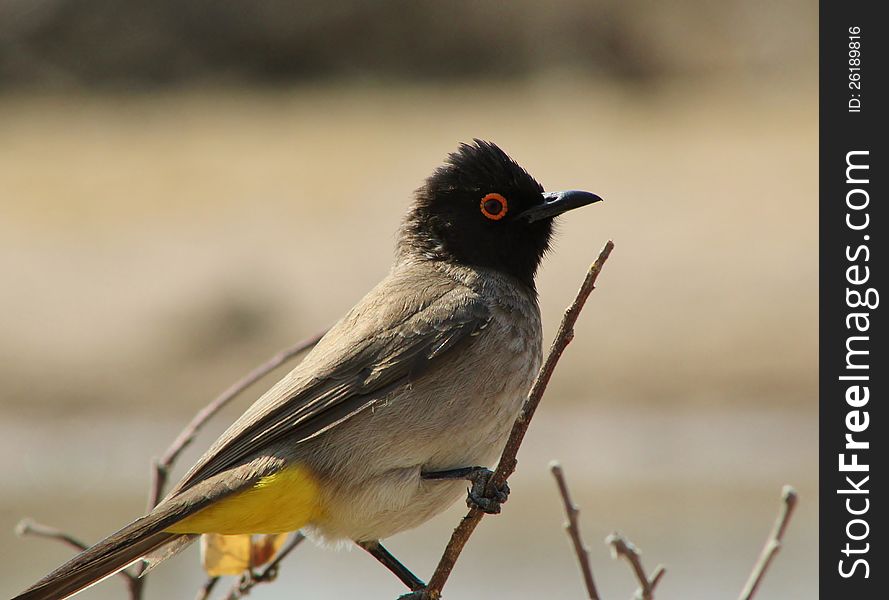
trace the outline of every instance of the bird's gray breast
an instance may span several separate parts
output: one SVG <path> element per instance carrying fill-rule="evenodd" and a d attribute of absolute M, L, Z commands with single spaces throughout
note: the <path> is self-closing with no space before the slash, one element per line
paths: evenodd
<path fill-rule="evenodd" d="M 371 409 L 367 419 L 377 436 L 393 433 L 385 442 L 390 449 L 393 466 L 421 464 L 425 470 L 448 469 L 465 466 L 488 465 L 496 460 L 539 367 L 541 358 L 541 323 L 536 301 L 510 281 L 493 277 L 477 283 L 476 291 L 488 302 L 491 317 L 487 324 L 444 356 L 427 372 Z"/>

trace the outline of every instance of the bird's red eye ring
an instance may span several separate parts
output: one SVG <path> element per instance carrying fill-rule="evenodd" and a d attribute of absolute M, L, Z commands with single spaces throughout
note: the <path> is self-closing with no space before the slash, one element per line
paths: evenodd
<path fill-rule="evenodd" d="M 508 204 L 506 198 L 500 194 L 496 193 L 489 193 L 482 198 L 480 204 L 481 213 L 487 218 L 493 220 L 500 220 L 506 215 L 508 208 Z"/>

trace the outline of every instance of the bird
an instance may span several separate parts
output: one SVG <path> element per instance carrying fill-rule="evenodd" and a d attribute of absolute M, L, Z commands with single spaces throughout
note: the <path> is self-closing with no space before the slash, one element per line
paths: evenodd
<path fill-rule="evenodd" d="M 159 562 L 204 534 L 234 535 L 302 531 L 322 542 L 352 541 L 369 552 L 414 591 L 426 585 L 384 548 L 380 540 L 420 525 L 465 496 L 468 504 L 496 514 L 508 495 L 508 485 L 485 494 L 487 480 L 542 361 L 542 327 L 534 276 L 550 245 L 557 215 L 602 200 L 597 194 L 576 190 L 549 192 L 494 142 L 476 139 L 459 145 L 416 191 L 399 229 L 393 265 L 387 276 L 340 319 L 293 370 L 264 393 L 221 435 L 154 509 L 72 558 L 21 593 L 13 600 L 59 600 L 70 596 L 140 561 Z"/>

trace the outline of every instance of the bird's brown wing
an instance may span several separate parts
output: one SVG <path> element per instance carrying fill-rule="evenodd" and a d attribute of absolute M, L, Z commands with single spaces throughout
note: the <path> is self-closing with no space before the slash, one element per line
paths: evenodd
<path fill-rule="evenodd" d="M 451 282 L 444 290 L 425 289 L 426 302 L 420 301 L 418 306 L 384 307 L 378 303 L 386 300 L 385 288 L 372 293 L 328 333 L 315 350 L 321 358 L 310 357 L 268 392 L 227 431 L 174 489 L 173 496 L 208 478 L 243 463 L 282 439 L 293 445 L 314 437 L 383 399 L 392 391 L 419 377 L 437 362 L 439 357 L 457 348 L 486 327 L 491 318 L 489 308 L 479 297 L 462 287 L 454 288 Z M 367 319 L 388 324 L 384 327 L 367 326 Z"/>

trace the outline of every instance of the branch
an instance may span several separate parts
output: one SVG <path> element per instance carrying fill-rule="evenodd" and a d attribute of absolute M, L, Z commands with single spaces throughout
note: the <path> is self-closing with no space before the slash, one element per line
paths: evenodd
<path fill-rule="evenodd" d="M 205 423 L 243 391 L 273 370 L 316 344 L 325 333 L 324 331 L 282 350 L 252 370 L 233 384 L 197 413 L 167 449 L 161 457 L 153 462 L 153 478 L 149 496 L 149 510 L 154 508 L 161 501 L 170 470 L 180 454 L 193 440 Z"/>
<path fill-rule="evenodd" d="M 15 529 L 16 535 L 21 537 L 30 536 L 57 540 L 70 546 L 81 552 L 89 547 L 86 544 L 73 536 L 67 533 L 49 526 L 38 523 L 30 519 L 22 519 L 17 525 Z"/>
<path fill-rule="evenodd" d="M 72 535 L 58 529 L 38 523 L 30 519 L 22 519 L 17 525 L 15 529 L 15 534 L 21 537 L 30 536 L 56 540 L 74 548 L 78 551 L 85 551 L 89 546 Z M 136 600 L 140 597 L 143 581 L 136 575 L 127 570 L 122 570 L 118 574 L 126 580 L 129 590 L 131 599 Z"/>
<path fill-rule="evenodd" d="M 615 532 L 606 537 L 606 543 L 611 545 L 614 558 L 622 556 L 630 563 L 640 587 L 637 591 L 635 597 L 642 600 L 652 600 L 655 588 L 667 570 L 661 565 L 657 566 L 650 579 L 646 574 L 641 562 L 640 554 L 634 544 L 618 533 Z"/>
<path fill-rule="evenodd" d="M 539 372 L 519 415 L 516 419 L 494 474 L 488 481 L 487 492 L 491 494 L 502 486 L 514 471 L 517 463 L 516 456 L 532 418 L 540 402 L 557 363 L 564 350 L 574 337 L 573 327 L 587 299 L 594 288 L 596 280 L 614 245 L 609 239 L 590 269 L 574 300 L 565 313 L 548 355 Z M 462 520 L 454 531 L 423 595 L 429 600 L 436 600 L 441 597 L 441 592 L 462 550 L 484 515 L 480 509 L 472 508 Z"/>
<path fill-rule="evenodd" d="M 568 520 L 563 526 L 571 539 L 581 569 L 589 600 L 600 600 L 594 581 L 588 551 L 582 540 L 579 527 L 579 509 L 571 499 L 567 485 L 561 465 L 554 460 L 550 465 L 550 469 L 557 483 Z"/>
<path fill-rule="evenodd" d="M 798 500 L 798 496 L 795 490 L 790 485 L 785 485 L 782 490 L 782 505 L 777 519 L 753 570 L 739 597 L 739 600 L 750 600 L 755 594 L 762 580 L 772 561 L 780 549 L 782 544 L 784 534 Z"/>
<path fill-rule="evenodd" d="M 198 591 L 196 595 L 196 600 L 207 600 L 211 595 L 213 590 L 221 577 L 216 576 L 212 576 L 207 578 L 207 579 Z"/>

